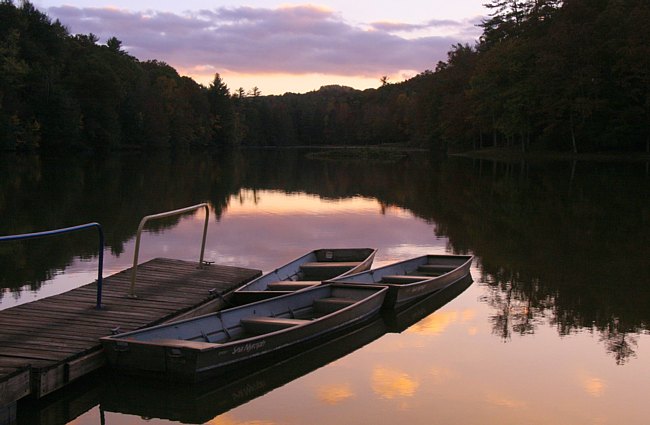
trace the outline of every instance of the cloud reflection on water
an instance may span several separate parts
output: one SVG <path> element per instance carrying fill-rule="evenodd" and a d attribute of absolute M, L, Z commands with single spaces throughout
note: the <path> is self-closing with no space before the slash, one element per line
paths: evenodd
<path fill-rule="evenodd" d="M 374 262 L 377 266 L 428 253 L 445 253 L 447 240 L 436 237 L 432 225 L 412 215 L 408 210 L 392 207 L 384 210 L 376 199 L 359 197 L 328 199 L 304 193 L 287 193 L 279 191 L 242 189 L 238 194 L 231 197 L 219 221 L 214 221 L 214 211 L 210 211 L 210 219 L 206 244 L 205 259 L 221 264 L 259 269 L 269 271 L 296 258 L 313 249 L 344 247 L 369 247 L 380 249 Z M 197 261 L 199 257 L 204 218 L 203 209 L 181 217 L 176 226 L 162 231 L 145 231 L 141 239 L 139 263 L 160 257 Z M 61 274 L 44 283 L 36 298 L 58 294 L 90 282 L 96 278 L 97 258 L 91 261 L 77 259 Z M 124 250 L 117 255 L 105 250 L 104 269 L 105 277 L 132 266 L 135 236 L 124 244 Z M 5 308 L 33 300 L 34 296 L 24 292 L 19 298 L 4 297 L 0 306 Z"/>
<path fill-rule="evenodd" d="M 271 191 L 257 191 L 255 200 L 250 197 L 250 191 L 243 190 L 243 197 L 233 196 L 219 223 L 211 226 L 206 257 L 212 257 L 220 263 L 258 268 L 268 271 L 297 257 L 310 250 L 325 247 L 370 247 L 379 249 L 376 259 L 377 264 L 387 263 L 426 253 L 436 252 L 445 253 L 446 241 L 435 237 L 431 224 L 416 218 L 408 211 L 396 208 L 387 209 L 382 215 L 380 203 L 374 199 L 357 197 L 334 200 L 328 200 L 306 194 L 288 194 Z M 199 225 L 196 231 L 188 228 L 183 232 L 197 232 Z"/>
<path fill-rule="evenodd" d="M 381 398 L 388 399 L 393 399 L 413 397 L 420 385 L 419 381 L 412 376 L 396 368 L 390 368 L 382 366 L 377 366 L 372 372 L 371 378 L 373 391 Z"/>
<path fill-rule="evenodd" d="M 444 311 L 442 312 L 437 312 L 427 317 L 410 327 L 405 333 L 408 333 L 431 336 L 438 335 L 444 332 L 452 324 L 458 321 L 459 315 L 458 311 Z"/>
<path fill-rule="evenodd" d="M 600 397 L 604 395 L 607 386 L 605 381 L 603 379 L 596 377 L 584 377 L 582 383 L 584 390 L 590 395 L 594 397 Z"/>
<path fill-rule="evenodd" d="M 336 384 L 325 385 L 318 389 L 317 394 L 317 398 L 325 404 L 333 406 L 339 404 L 344 401 L 349 399 L 354 398 L 355 394 L 353 390 L 350 385 L 346 383 Z"/>
<path fill-rule="evenodd" d="M 224 414 L 217 417 L 206 423 L 206 425 L 275 425 L 277 422 L 260 420 L 244 421 L 239 420 L 233 415 L 228 414 Z"/>

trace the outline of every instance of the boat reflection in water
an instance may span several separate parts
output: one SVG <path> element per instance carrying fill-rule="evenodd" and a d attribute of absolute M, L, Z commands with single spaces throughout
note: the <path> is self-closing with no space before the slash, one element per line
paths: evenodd
<path fill-rule="evenodd" d="M 84 412 L 99 404 L 102 418 L 108 412 L 189 423 L 205 423 L 224 413 L 286 384 L 347 355 L 378 339 L 387 332 L 396 333 L 402 332 L 445 305 L 466 290 L 473 283 L 471 275 L 467 275 L 464 279 L 398 310 L 382 312 L 380 316 L 365 324 L 345 331 L 323 341 L 318 341 L 287 353 L 286 359 L 271 364 L 270 361 L 255 363 L 256 371 L 251 373 L 231 372 L 216 379 L 194 384 L 169 384 L 161 381 L 107 373 L 103 373 L 104 383 L 94 388 L 85 388 L 79 391 L 77 397 L 68 397 L 43 405 L 30 406 L 22 414 L 19 409 L 19 424 L 39 424 L 44 425 L 65 424 Z M 79 405 L 85 402 L 89 402 L 84 408 Z M 60 415 L 51 415 L 55 410 Z"/>
<path fill-rule="evenodd" d="M 396 333 L 401 333 L 444 306 L 465 291 L 473 282 L 472 276 L 468 273 L 465 277 L 448 286 L 396 311 L 387 310 L 382 312 L 382 318 L 387 327 L 387 332 Z"/>
<path fill-rule="evenodd" d="M 236 375 L 225 376 L 212 383 L 206 382 L 184 387 L 163 385 L 159 382 L 144 381 L 136 378 L 116 376 L 102 401 L 102 408 L 107 411 L 141 416 L 150 418 L 154 417 L 187 423 L 203 423 L 238 406 L 267 393 L 365 346 L 388 332 L 400 333 L 454 299 L 471 285 L 473 279 L 469 276 L 440 291 L 430 295 L 399 311 L 387 311 L 371 322 L 295 354 L 271 365 L 262 365 L 256 372 L 244 376 Z M 215 385 L 216 381 L 222 385 Z"/>
<path fill-rule="evenodd" d="M 110 387 L 101 401 L 101 408 L 106 411 L 190 423 L 204 423 L 223 413 L 286 384 L 358 349 L 382 336 L 388 330 L 382 319 L 376 319 L 345 334 L 291 356 L 282 361 L 269 365 L 252 365 L 258 368 L 255 372 L 245 375 L 233 373 L 221 376 L 214 380 L 191 384 L 177 384 L 171 385 L 159 381 L 145 380 L 133 377 L 116 375 L 109 382 Z"/>

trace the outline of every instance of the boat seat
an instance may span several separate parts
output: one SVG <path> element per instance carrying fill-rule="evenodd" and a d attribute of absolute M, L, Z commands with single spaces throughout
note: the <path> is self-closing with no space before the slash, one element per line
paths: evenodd
<path fill-rule="evenodd" d="M 320 285 L 322 281 L 280 281 L 276 282 L 272 282 L 267 285 L 267 289 L 270 291 L 295 291 L 301 289 L 307 288 Z"/>
<path fill-rule="evenodd" d="M 446 265 L 440 265 L 426 264 L 418 267 L 418 271 L 421 272 L 436 273 L 441 274 L 449 272 L 455 269 L 457 267 Z"/>
<path fill-rule="evenodd" d="M 247 333 L 258 335 L 272 332 L 288 328 L 309 322 L 309 320 L 276 317 L 256 316 L 250 316 L 252 317 L 243 318 L 240 322 Z"/>
<path fill-rule="evenodd" d="M 349 298 L 343 298 L 331 297 L 329 298 L 324 298 L 318 299 L 314 301 L 313 306 L 314 310 L 318 313 L 324 314 L 328 314 L 335 311 L 353 304 L 357 301 Z"/>
<path fill-rule="evenodd" d="M 431 276 L 402 275 L 387 275 L 383 276 L 380 283 L 397 284 L 405 284 L 418 282 L 431 279 Z"/>
<path fill-rule="evenodd" d="M 172 348 L 180 348 L 199 349 L 213 348 L 216 343 L 212 343 L 208 342 L 177 339 L 162 339 L 162 338 L 149 341 L 149 342 Z"/>
<path fill-rule="evenodd" d="M 301 271 L 307 276 L 312 278 L 327 279 L 333 278 L 350 270 L 359 265 L 361 262 L 344 262 L 328 261 L 326 262 L 311 262 L 305 263 L 300 266 Z"/>

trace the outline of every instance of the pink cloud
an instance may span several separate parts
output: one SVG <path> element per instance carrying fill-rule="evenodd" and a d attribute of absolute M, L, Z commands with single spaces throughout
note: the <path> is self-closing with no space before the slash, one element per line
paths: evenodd
<path fill-rule="evenodd" d="M 348 75 L 372 75 L 397 72 L 404 69 L 425 70 L 444 57 L 453 43 L 473 41 L 477 35 L 473 24 L 450 21 L 433 21 L 422 25 L 428 28 L 435 26 L 457 26 L 459 36 L 405 38 L 389 33 L 402 24 L 375 24 L 372 32 L 349 24 L 339 15 L 329 10 L 313 6 L 296 6 L 271 9 L 245 7 L 204 10 L 179 14 L 150 11 L 135 12 L 104 8 L 79 8 L 66 6 L 47 9 L 49 15 L 60 20 L 73 33 L 95 33 L 103 41 L 113 36 L 120 39 L 128 52 L 142 60 L 157 59 L 165 61 L 176 67 L 188 69 L 208 65 L 218 70 L 245 73 L 280 73 L 299 74 L 314 73 Z"/>
<path fill-rule="evenodd" d="M 373 29 L 382 31 L 393 32 L 405 32 L 423 30 L 435 28 L 454 28 L 460 31 L 467 30 L 470 25 L 473 27 L 472 23 L 466 21 L 444 20 L 432 20 L 421 24 L 413 24 L 398 22 L 383 21 L 381 22 L 374 22 L 370 24 Z"/>

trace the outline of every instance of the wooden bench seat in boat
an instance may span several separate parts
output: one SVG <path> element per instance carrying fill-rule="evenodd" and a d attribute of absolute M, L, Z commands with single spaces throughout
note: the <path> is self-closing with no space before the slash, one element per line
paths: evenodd
<path fill-rule="evenodd" d="M 455 267 L 454 266 L 444 265 L 424 264 L 426 265 L 420 265 L 417 270 L 420 272 L 428 273 L 443 274 L 451 271 L 455 269 Z"/>
<path fill-rule="evenodd" d="M 275 282 L 272 282 L 267 285 L 267 290 L 272 291 L 295 291 L 301 289 L 307 288 L 320 285 L 322 281 L 279 281 Z"/>
<path fill-rule="evenodd" d="M 258 335 L 261 334 L 268 333 L 295 326 L 308 322 L 310 320 L 261 316 L 260 317 L 254 316 L 243 318 L 240 322 L 247 333 Z"/>
<path fill-rule="evenodd" d="M 312 277 L 322 277 L 325 279 L 332 278 L 346 272 L 359 265 L 361 262 L 347 262 L 328 261 L 324 262 L 309 262 L 305 263 L 300 266 L 301 271 L 307 276 Z"/>
<path fill-rule="evenodd" d="M 323 298 L 315 300 L 313 304 L 314 311 L 321 314 L 328 314 L 355 303 L 355 299 L 345 298 L 329 297 L 331 298 Z"/>
<path fill-rule="evenodd" d="M 399 284 L 406 284 L 418 282 L 425 280 L 432 279 L 432 276 L 402 275 L 387 275 L 383 276 L 380 283 Z"/>
<path fill-rule="evenodd" d="M 168 339 L 154 339 L 149 342 L 172 348 L 182 348 L 201 349 L 214 347 L 215 343 L 177 339 Z"/>

